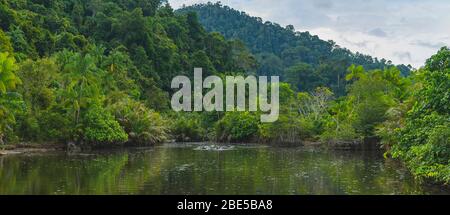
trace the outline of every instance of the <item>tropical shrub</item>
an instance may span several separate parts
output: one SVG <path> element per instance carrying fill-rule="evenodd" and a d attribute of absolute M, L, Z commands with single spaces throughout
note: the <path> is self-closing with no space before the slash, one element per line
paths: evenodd
<path fill-rule="evenodd" d="M 424 69 L 419 72 L 421 82 L 418 86 L 420 87 L 413 96 L 414 105 L 407 113 L 400 127 L 394 130 L 394 141 L 390 141 L 391 145 L 390 153 L 393 157 L 403 160 L 415 176 L 421 179 L 437 182 L 450 183 L 450 79 L 450 49 L 444 47 L 435 55 L 428 60 Z"/>
<path fill-rule="evenodd" d="M 352 141 L 358 139 L 360 139 L 360 135 L 357 134 L 356 130 L 353 126 L 356 117 L 352 110 L 351 103 L 346 100 L 339 100 L 334 102 L 330 107 L 330 111 L 331 115 L 325 119 L 324 132 L 320 135 L 320 139 L 325 142 L 342 141 Z"/>
<path fill-rule="evenodd" d="M 160 114 L 149 109 L 143 104 L 138 101 L 134 101 L 130 99 L 124 99 L 110 106 L 109 108 L 115 116 L 115 117 L 120 124 L 127 133 L 129 138 L 129 143 L 136 145 L 146 145 L 164 142 L 168 139 L 168 131 L 167 122 Z"/>
<path fill-rule="evenodd" d="M 119 123 L 115 120 L 113 115 L 99 105 L 92 105 L 87 111 L 84 117 L 83 122 L 83 139 L 89 143 L 96 144 L 120 144 L 125 142 L 128 140 L 128 136 Z"/>
<path fill-rule="evenodd" d="M 206 139 L 207 131 L 203 126 L 202 117 L 199 113 L 183 113 L 179 112 L 171 115 L 170 117 L 172 122 L 170 125 L 171 129 L 171 136 L 177 141 L 185 142 L 186 141 L 202 141 Z"/>
<path fill-rule="evenodd" d="M 54 106 L 46 110 L 41 112 L 41 113 L 38 117 L 38 121 L 40 132 L 38 139 L 42 141 L 54 141 L 64 143 L 70 141 L 78 140 L 80 135 L 75 128 L 73 118 L 66 115 L 60 107 Z"/>
<path fill-rule="evenodd" d="M 219 141 L 230 142 L 241 142 L 250 141 L 254 139 L 258 133 L 258 130 L 260 119 L 259 115 L 253 112 L 249 112 L 247 111 L 243 112 L 239 112 L 227 112 L 224 117 L 217 122 L 215 128 L 216 133 L 216 137 Z"/>
<path fill-rule="evenodd" d="M 291 115 L 283 114 L 279 118 L 276 122 L 270 123 L 261 123 L 259 126 L 259 139 L 264 142 L 271 143 L 298 143 L 311 137 L 313 128 L 311 121 L 297 116 L 293 118 Z"/>

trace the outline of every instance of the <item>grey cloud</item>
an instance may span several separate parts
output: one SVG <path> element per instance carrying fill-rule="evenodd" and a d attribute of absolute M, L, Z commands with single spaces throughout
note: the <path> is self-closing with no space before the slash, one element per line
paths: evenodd
<path fill-rule="evenodd" d="M 395 56 L 399 59 L 402 60 L 406 60 L 410 61 L 412 60 L 411 53 L 409 52 L 395 52 L 394 55 Z"/>
<path fill-rule="evenodd" d="M 246 1 L 239 1 L 235 6 L 239 9 L 247 11 L 250 15 L 261 16 L 265 20 L 269 20 L 278 23 L 283 26 L 291 24 L 295 26 L 298 30 L 303 31 L 321 26 L 332 26 L 333 22 L 329 15 L 333 13 L 333 2 L 329 0 L 304 0 L 300 1 L 296 0 L 281 0 L 277 1 L 269 0 L 250 0 Z M 227 4 L 223 0 L 222 3 Z"/>
<path fill-rule="evenodd" d="M 380 37 L 387 37 L 387 33 L 380 28 L 376 28 L 371 30 L 367 33 L 370 35 Z"/>
<path fill-rule="evenodd" d="M 362 48 L 367 48 L 370 42 L 370 41 L 365 40 L 360 42 L 355 42 L 348 39 L 341 35 L 340 34 L 340 39 L 346 43 Z"/>
<path fill-rule="evenodd" d="M 434 49 L 438 49 L 442 47 L 448 45 L 442 42 L 435 43 L 424 41 L 418 40 L 410 43 L 412 45 L 416 45 L 428 48 Z"/>
<path fill-rule="evenodd" d="M 317 1 L 313 1 L 315 2 L 313 3 L 315 7 L 322 9 L 331 9 L 333 6 L 333 2 L 329 0 L 315 0 Z"/>

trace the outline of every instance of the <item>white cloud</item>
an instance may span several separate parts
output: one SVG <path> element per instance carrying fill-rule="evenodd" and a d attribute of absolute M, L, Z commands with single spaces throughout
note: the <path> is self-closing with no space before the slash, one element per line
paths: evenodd
<path fill-rule="evenodd" d="M 420 66 L 443 45 L 450 45 L 450 2 L 446 0 L 430 0 L 426 1 L 414 0 L 346 0 L 333 1 L 329 0 L 221 0 L 222 4 L 244 11 L 253 16 L 257 16 L 269 21 L 276 22 L 284 26 L 290 24 L 294 25 L 298 31 L 309 31 L 326 40 L 331 39 L 341 46 L 376 57 L 389 59 L 396 63 L 410 64 L 416 67 Z M 175 8 L 196 3 L 206 3 L 208 0 L 169 0 L 170 4 Z"/>

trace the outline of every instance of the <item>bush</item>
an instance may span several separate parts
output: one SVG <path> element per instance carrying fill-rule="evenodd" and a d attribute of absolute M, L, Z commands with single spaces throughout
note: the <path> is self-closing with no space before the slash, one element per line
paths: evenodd
<path fill-rule="evenodd" d="M 260 119 L 256 113 L 244 112 L 227 112 L 223 118 L 216 123 L 215 129 L 216 133 L 216 137 L 218 141 L 233 142 L 239 142 L 250 141 L 254 139 L 258 133 L 259 121 Z"/>
<path fill-rule="evenodd" d="M 264 142 L 277 143 L 300 143 L 305 140 L 309 140 L 313 139 L 317 129 L 315 123 L 313 119 L 301 116 L 295 113 L 289 113 L 285 114 L 280 114 L 278 121 L 271 123 L 261 123 L 259 127 L 259 136 L 260 140 Z"/>
<path fill-rule="evenodd" d="M 405 156 L 406 160 L 414 175 L 415 175 L 421 178 L 429 178 L 448 183 L 450 182 L 450 167 L 449 163 L 450 153 L 450 123 L 434 127 L 429 133 L 430 133 L 426 143 L 422 145 L 416 145 L 412 146 Z"/>
<path fill-rule="evenodd" d="M 450 183 L 450 123 L 447 117 L 435 113 L 418 119 L 414 119 L 407 122 L 405 127 L 398 130 L 397 135 L 398 143 L 393 145 L 391 149 L 391 153 L 393 157 L 402 159 L 410 169 L 415 176 L 422 179 L 429 179 L 440 182 L 446 183 Z"/>
<path fill-rule="evenodd" d="M 21 138 L 21 139 L 30 140 L 38 140 L 40 136 L 40 128 L 39 123 L 36 117 L 28 113 L 28 114 L 21 116 L 17 116 L 17 123 L 16 127 L 17 133 Z"/>
<path fill-rule="evenodd" d="M 430 181 L 450 184 L 450 87 L 450 49 L 446 48 L 442 48 L 438 53 L 430 58 L 427 62 L 424 71 L 420 70 L 419 73 L 423 78 L 421 81 L 420 88 L 414 95 L 414 105 L 411 110 L 406 114 L 404 125 L 394 131 L 396 142 L 392 146 L 390 152 L 394 158 L 398 158 L 404 161 L 416 177 Z"/>
<path fill-rule="evenodd" d="M 200 114 L 194 113 L 177 113 L 171 116 L 173 122 L 171 126 L 171 133 L 173 137 L 176 141 L 186 142 L 191 141 L 202 141 L 206 139 L 206 129 L 203 128 L 202 124 L 202 118 Z"/>
<path fill-rule="evenodd" d="M 320 139 L 325 142 L 336 141 L 352 141 L 360 139 L 361 135 L 357 133 L 357 132 L 354 126 L 355 122 L 357 118 L 356 114 L 352 111 L 353 107 L 351 102 L 346 99 L 334 102 L 330 109 L 331 115 L 324 119 L 325 123 L 324 128 L 324 132 L 320 135 Z"/>
<path fill-rule="evenodd" d="M 320 135 L 320 139 L 324 142 L 343 141 L 352 141 L 357 140 L 361 138 L 356 132 L 354 128 L 351 123 L 345 122 L 341 122 L 343 123 L 338 126 L 334 125 L 328 127 L 325 131 L 325 132 Z"/>
<path fill-rule="evenodd" d="M 92 105 L 87 111 L 84 117 L 84 131 L 83 135 L 85 140 L 89 143 L 98 144 L 118 144 L 126 142 L 128 140 L 128 136 L 120 125 L 108 111 L 98 105 Z"/>
<path fill-rule="evenodd" d="M 76 134 L 73 129 L 74 122 L 70 119 L 73 119 L 65 114 L 61 114 L 61 112 L 57 107 L 53 107 L 48 110 L 41 112 L 38 118 L 38 121 L 40 129 L 40 134 L 39 136 L 41 140 L 48 141 L 57 141 L 62 142 L 71 141 L 75 140 Z"/>
<path fill-rule="evenodd" d="M 129 138 L 129 143 L 139 145 L 145 145 L 159 143 L 166 141 L 168 138 L 168 132 L 167 123 L 160 114 L 149 109 L 143 104 L 137 101 L 134 101 L 130 99 L 125 99 L 110 106 L 110 108 L 114 114 L 116 118 L 120 124 L 128 134 Z"/>

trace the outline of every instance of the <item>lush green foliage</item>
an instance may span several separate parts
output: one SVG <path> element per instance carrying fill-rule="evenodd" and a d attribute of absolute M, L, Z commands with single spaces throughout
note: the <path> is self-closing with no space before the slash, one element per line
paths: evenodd
<path fill-rule="evenodd" d="M 200 24 L 195 13 L 183 15 L 175 15 L 169 5 L 159 0 L 137 1 L 120 0 L 94 1 L 61 0 L 51 1 L 14 0 L 0 2 L 0 48 L 3 67 L 0 74 L 1 110 L 1 139 L 20 141 L 47 141 L 89 143 L 121 143 L 127 140 L 133 144 L 150 144 L 166 141 L 169 137 L 168 122 L 156 111 L 168 111 L 170 82 L 174 76 L 182 74 L 191 76 L 193 67 L 203 67 L 206 74 L 219 74 L 225 72 L 251 73 L 256 66 L 256 61 L 243 44 L 238 41 L 226 40 L 219 34 L 206 32 Z M 195 139 L 203 140 L 206 136 L 205 125 L 188 124 L 172 128 L 174 133 L 182 129 Z M 17 93 L 12 91 L 20 82 L 21 78 L 24 83 L 17 89 Z M 195 131 L 188 131 L 191 126 L 196 126 Z"/>
<path fill-rule="evenodd" d="M 285 144 L 286 143 L 298 143 L 310 139 L 314 139 L 321 129 L 321 125 L 322 115 L 325 111 L 328 100 L 332 95 L 331 91 L 327 88 L 319 88 L 311 94 L 307 93 L 300 93 L 296 94 L 291 88 L 289 84 L 284 83 L 280 85 L 280 115 L 278 120 L 273 123 L 262 123 L 259 128 L 260 140 L 265 142 Z"/>
<path fill-rule="evenodd" d="M 167 123 L 165 119 L 158 113 L 149 109 L 143 104 L 137 101 L 134 101 L 130 99 L 123 99 L 111 105 L 110 108 L 115 115 L 118 121 L 128 134 L 131 143 L 136 144 L 142 145 L 158 143 L 166 141 L 168 138 L 168 129 L 166 125 Z"/>
<path fill-rule="evenodd" d="M 0 52 L 0 144 L 4 144 L 4 138 L 10 138 L 13 131 L 11 126 L 15 121 L 15 114 L 20 111 L 21 101 L 20 95 L 10 92 L 15 89 L 17 85 L 21 83 L 21 80 L 17 77 L 16 72 L 18 68 L 14 58 L 7 53 Z"/>
<path fill-rule="evenodd" d="M 386 120 L 388 110 L 400 103 L 407 97 L 408 93 L 407 88 L 411 83 L 408 79 L 401 77 L 399 70 L 393 67 L 383 70 L 375 70 L 367 72 L 360 66 L 356 66 L 352 65 L 349 70 L 345 80 L 352 81 L 348 88 L 348 95 L 334 102 L 331 109 L 332 114 L 326 125 L 326 130 L 321 137 L 326 140 L 351 140 L 359 138 L 374 136 L 375 128 Z"/>
<path fill-rule="evenodd" d="M 170 125 L 173 136 L 175 140 L 183 142 L 198 141 L 202 141 L 207 139 L 207 129 L 208 125 L 204 125 L 204 118 L 201 114 L 197 113 L 183 113 L 176 113 L 171 117 L 174 121 Z"/>
<path fill-rule="evenodd" d="M 12 44 L 11 46 L 10 38 L 4 33 L 2 29 L 0 29 L 0 52 L 12 53 L 13 51 Z"/>
<path fill-rule="evenodd" d="M 83 132 L 85 140 L 89 143 L 99 144 L 122 143 L 127 141 L 127 135 L 119 124 L 109 112 L 97 105 L 92 105 L 86 113 L 83 120 L 84 122 Z"/>
<path fill-rule="evenodd" d="M 446 183 L 450 183 L 450 63 L 450 49 L 446 48 L 442 48 L 439 52 L 428 60 L 424 69 L 420 71 L 418 75 L 421 80 L 421 84 L 417 86 L 419 88 L 412 98 L 414 105 L 406 114 L 405 118 L 397 129 L 393 130 L 390 134 L 394 137 L 387 144 L 392 147 L 390 151 L 393 157 L 400 158 L 405 161 L 407 165 L 415 175 L 421 178 Z"/>
<path fill-rule="evenodd" d="M 257 134 L 258 130 L 259 120 L 260 120 L 258 115 L 252 112 L 227 112 L 223 118 L 217 122 L 216 127 L 216 134 L 219 141 L 234 142 L 246 142 L 254 140 Z"/>

